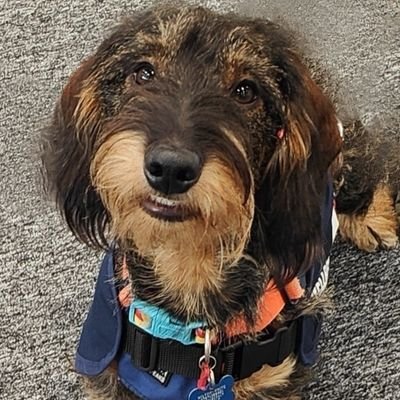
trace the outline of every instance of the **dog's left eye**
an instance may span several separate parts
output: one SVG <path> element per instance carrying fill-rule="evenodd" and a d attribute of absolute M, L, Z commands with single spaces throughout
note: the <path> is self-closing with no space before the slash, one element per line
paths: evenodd
<path fill-rule="evenodd" d="M 142 65 L 135 71 L 134 76 L 135 82 L 140 85 L 143 85 L 153 80 L 155 75 L 155 71 L 153 67 L 150 65 Z"/>
<path fill-rule="evenodd" d="M 249 104 L 254 102 L 258 97 L 258 91 L 256 83 L 252 81 L 248 80 L 243 80 L 235 87 L 232 94 L 236 101 L 237 101 L 242 104 Z"/>

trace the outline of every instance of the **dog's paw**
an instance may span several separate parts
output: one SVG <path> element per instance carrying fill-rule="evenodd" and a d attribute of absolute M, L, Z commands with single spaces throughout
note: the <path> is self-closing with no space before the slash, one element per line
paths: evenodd
<path fill-rule="evenodd" d="M 389 249 L 397 247 L 399 242 L 396 231 L 395 229 L 381 229 L 381 227 L 370 226 L 358 218 L 347 215 L 339 215 L 339 230 L 342 237 L 356 245 L 359 249 L 369 252 L 373 252 L 379 249 Z"/>
<path fill-rule="evenodd" d="M 399 240 L 397 235 L 396 230 L 387 230 L 375 231 L 371 226 L 367 226 L 371 238 L 373 236 L 375 240 L 374 243 L 371 239 L 370 243 L 374 245 L 371 251 L 374 251 L 379 248 L 384 249 L 390 249 L 395 248 L 399 245 Z"/>
<path fill-rule="evenodd" d="M 359 248 L 368 252 L 373 252 L 379 249 L 391 249 L 397 247 L 399 243 L 398 230 L 399 224 L 397 210 L 394 206 L 392 196 L 388 187 L 382 185 L 375 191 L 373 200 L 366 213 L 362 215 L 344 214 L 338 214 L 340 234 L 343 238 L 352 242 Z"/>

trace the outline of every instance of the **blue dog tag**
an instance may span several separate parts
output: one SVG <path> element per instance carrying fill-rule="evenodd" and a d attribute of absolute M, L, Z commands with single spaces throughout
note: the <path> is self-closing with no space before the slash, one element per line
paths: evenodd
<path fill-rule="evenodd" d="M 224 375 L 226 376 L 222 377 L 219 383 L 213 385 L 209 384 L 204 390 L 196 388 L 191 391 L 188 397 L 188 400 L 234 400 L 233 385 L 234 381 L 233 377 L 229 375 Z"/>

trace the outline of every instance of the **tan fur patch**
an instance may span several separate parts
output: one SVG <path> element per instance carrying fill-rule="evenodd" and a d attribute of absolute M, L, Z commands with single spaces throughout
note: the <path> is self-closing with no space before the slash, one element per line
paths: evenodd
<path fill-rule="evenodd" d="M 249 237 L 253 211 L 252 199 L 243 207 L 243 199 L 235 181 L 227 168 L 216 161 L 209 161 L 204 168 L 202 176 L 197 184 L 189 195 L 193 200 L 202 198 L 200 206 L 202 218 L 192 220 L 166 231 L 167 235 L 172 235 L 172 240 L 165 241 L 162 246 L 155 249 L 154 262 L 158 276 L 165 285 L 165 295 L 173 293 L 182 304 L 184 312 L 196 314 L 205 309 L 202 304 L 205 289 L 222 294 L 220 288 L 222 276 L 221 271 L 238 261 L 242 255 Z"/>
<path fill-rule="evenodd" d="M 198 182 L 188 193 L 173 197 L 194 213 L 193 218 L 180 222 L 167 222 L 150 216 L 141 206 L 142 201 L 153 193 L 146 181 L 143 171 L 144 145 L 141 133 L 128 131 L 112 135 L 99 149 L 92 163 L 91 171 L 93 183 L 112 217 L 111 231 L 113 236 L 122 241 L 133 242 L 138 254 L 153 263 L 157 277 L 163 284 L 164 289 L 160 296 L 167 296 L 178 303 L 188 316 L 203 312 L 204 290 L 220 292 L 222 269 L 234 264 L 242 255 L 249 238 L 254 210 L 253 192 L 245 204 L 240 180 L 230 169 L 217 159 L 209 159 L 203 168 L 202 174 Z"/>
<path fill-rule="evenodd" d="M 78 102 L 73 115 L 76 122 L 76 126 L 78 135 L 86 131 L 88 127 L 95 129 L 101 119 L 99 114 L 98 103 L 97 97 L 95 92 L 94 85 L 87 84 L 87 85 L 83 87 L 80 93 Z M 82 137 L 79 138 L 83 139 Z"/>
<path fill-rule="evenodd" d="M 271 397 L 261 397 L 259 392 L 268 389 L 279 389 L 288 385 L 291 376 L 295 369 L 296 361 L 293 357 L 288 357 L 280 366 L 273 367 L 266 365 L 252 375 L 248 378 L 237 382 L 235 385 L 235 391 L 236 395 L 235 399 L 240 400 L 246 400 L 250 399 L 254 396 L 261 400 L 272 400 Z"/>
<path fill-rule="evenodd" d="M 283 140 L 281 148 L 278 154 L 278 160 L 282 172 L 289 173 L 296 168 L 306 168 L 306 164 L 311 152 L 311 137 L 306 134 L 305 128 L 300 125 L 300 122 L 290 115 L 288 110 L 289 115 L 288 122 L 288 132 Z"/>
<path fill-rule="evenodd" d="M 115 369 L 109 367 L 102 373 L 94 377 L 86 377 L 82 379 L 83 385 L 83 390 L 88 400 L 139 400 L 134 394 L 123 387 L 119 380 Z"/>
<path fill-rule="evenodd" d="M 340 232 L 343 238 L 352 242 L 361 249 L 370 252 L 375 251 L 379 248 L 392 248 L 398 246 L 398 238 L 397 234 L 398 224 L 396 213 L 393 202 L 392 194 L 389 187 L 385 184 L 381 184 L 375 191 L 372 202 L 365 215 L 350 215 L 338 214 Z"/>
<path fill-rule="evenodd" d="M 138 193 L 142 192 L 145 185 L 145 177 L 143 171 L 144 145 L 143 140 L 143 135 L 139 132 L 125 131 L 110 137 L 100 148 L 97 152 L 91 164 L 91 174 L 93 183 L 110 213 L 112 217 L 112 223 L 111 230 L 114 235 L 124 237 L 129 228 L 130 211 L 137 206 L 138 200 Z"/>
<path fill-rule="evenodd" d="M 141 44 L 145 47 L 154 49 L 158 53 L 156 58 L 151 58 L 154 64 L 163 70 L 167 68 L 175 58 L 180 45 L 191 26 L 192 26 L 201 19 L 200 14 L 204 13 L 204 10 L 197 10 L 198 14 L 192 9 L 190 13 L 185 7 L 173 18 L 169 18 L 165 19 L 164 8 L 160 7 L 158 14 L 158 20 L 156 24 L 157 28 L 157 34 L 147 34 L 139 33 L 138 38 Z"/>
<path fill-rule="evenodd" d="M 230 32 L 225 41 L 226 45 L 223 49 L 221 56 L 224 67 L 224 74 L 222 78 L 222 82 L 226 87 L 230 87 L 233 83 L 242 78 L 244 72 L 245 66 L 249 64 L 249 62 L 252 58 L 256 58 L 256 54 L 252 51 L 252 47 L 250 43 L 242 38 L 245 29 L 241 27 L 237 27 Z"/>
<path fill-rule="evenodd" d="M 247 155 L 244 146 L 236 137 L 234 133 L 228 130 L 224 130 L 224 132 L 229 141 L 231 141 L 235 146 L 241 153 L 244 157 L 245 160 L 247 160 Z M 248 167 L 250 170 L 250 166 L 248 162 Z"/>

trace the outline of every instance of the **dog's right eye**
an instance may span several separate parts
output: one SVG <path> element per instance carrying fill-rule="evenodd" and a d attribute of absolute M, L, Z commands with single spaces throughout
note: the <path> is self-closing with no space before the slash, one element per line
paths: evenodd
<path fill-rule="evenodd" d="M 137 84 L 142 85 L 146 84 L 153 80 L 155 75 L 155 71 L 153 67 L 148 64 L 140 66 L 135 72 L 134 75 L 134 79 Z"/>
<path fill-rule="evenodd" d="M 256 83 L 252 81 L 248 80 L 243 80 L 235 87 L 232 94 L 236 101 L 242 104 L 248 104 L 252 103 L 257 100 L 258 96 L 258 91 Z"/>

